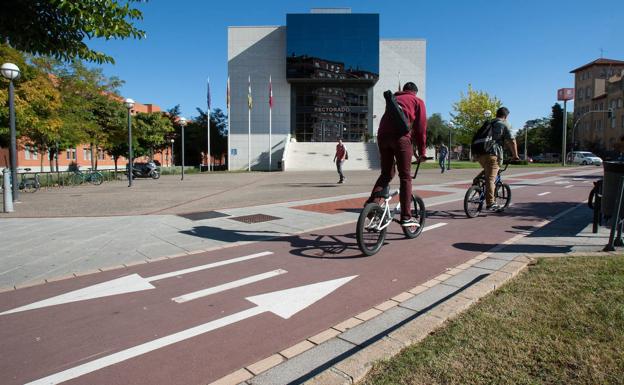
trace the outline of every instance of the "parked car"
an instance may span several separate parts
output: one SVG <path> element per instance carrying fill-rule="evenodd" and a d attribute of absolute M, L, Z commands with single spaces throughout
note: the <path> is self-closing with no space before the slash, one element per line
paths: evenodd
<path fill-rule="evenodd" d="M 597 156 L 591 152 L 585 151 L 574 151 L 567 154 L 567 162 L 572 164 L 589 165 L 594 165 L 598 166 L 602 165 L 602 159 Z"/>
<path fill-rule="evenodd" d="M 533 161 L 535 162 L 546 163 L 557 163 L 561 161 L 561 157 L 560 154 L 556 153 L 542 153 L 544 154 L 539 154 L 533 157 Z"/>
<path fill-rule="evenodd" d="M 528 156 L 527 157 L 526 159 L 528 163 L 532 163 L 534 161 L 532 157 Z M 520 154 L 519 156 L 520 160 L 524 161 L 525 159 L 524 154 Z"/>

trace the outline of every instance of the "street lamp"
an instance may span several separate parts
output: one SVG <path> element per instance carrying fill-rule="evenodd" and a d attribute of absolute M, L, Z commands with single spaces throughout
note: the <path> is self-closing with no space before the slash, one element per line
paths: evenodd
<path fill-rule="evenodd" d="M 451 162 L 452 146 L 451 137 L 454 126 L 453 122 L 449 122 L 448 124 L 449 136 L 449 143 L 447 157 L 448 155 L 448 161 L 447 170 L 450 170 L 451 168 Z"/>
<path fill-rule="evenodd" d="M 173 156 L 174 140 L 172 137 L 170 141 L 171 142 L 171 146 L 170 163 L 170 167 L 173 167 L 174 165 Z"/>
<path fill-rule="evenodd" d="M 4 63 L 0 68 L 1 75 L 9 81 L 9 109 L 10 131 L 10 162 L 12 186 L 12 198 L 14 202 L 18 200 L 18 191 L 19 193 L 17 178 L 17 150 L 16 139 L 15 116 L 14 93 L 14 88 L 13 81 L 19 77 L 20 73 L 18 66 L 12 63 Z"/>
<path fill-rule="evenodd" d="M 182 151 L 181 158 L 181 180 L 184 180 L 185 155 L 185 127 L 187 123 L 187 119 L 183 117 L 180 117 L 178 121 L 181 127 L 181 147 Z"/>
<path fill-rule="evenodd" d="M 132 140 L 131 117 L 131 111 L 135 104 L 134 100 L 129 98 L 124 99 L 124 104 L 128 111 L 127 119 L 128 125 L 128 142 L 129 148 L 128 171 L 128 179 L 129 183 L 128 187 L 132 187 L 133 173 L 133 157 Z"/>
<path fill-rule="evenodd" d="M 484 113 L 484 117 L 487 119 L 491 118 L 492 114 L 493 113 L 489 110 L 485 110 Z"/>

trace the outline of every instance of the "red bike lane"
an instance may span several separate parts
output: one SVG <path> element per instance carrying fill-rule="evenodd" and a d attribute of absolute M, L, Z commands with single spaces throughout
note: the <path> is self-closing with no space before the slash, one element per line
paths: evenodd
<path fill-rule="evenodd" d="M 522 232 L 530 232 L 537 225 L 586 199 L 591 185 L 578 182 L 571 188 L 552 182 L 536 185 L 524 185 L 512 190 L 512 205 L 503 214 L 488 214 L 472 219 L 465 218 L 461 201 L 429 206 L 426 227 L 440 226 L 424 232 L 415 240 L 407 240 L 396 223 L 390 226 L 384 247 L 373 257 L 362 256 L 356 245 L 354 223 L 293 236 L 239 246 L 66 280 L 0 294 L 0 313 L 22 306 L 76 290 L 134 274 L 145 280 L 160 276 L 138 291 L 0 315 L 0 370 L 3 384 L 24 384 L 100 360 L 102 366 L 78 375 L 63 377 L 71 384 L 205 384 L 291 346 L 429 280 Z M 349 277 L 353 277 L 287 319 L 269 311 L 258 313 L 236 322 L 221 321 L 233 315 L 254 309 L 254 303 L 244 299 L 262 294 Z M 188 330 L 212 321 L 220 325 L 216 328 L 125 359 L 112 360 L 111 356 L 150 342 Z M 258 281 L 238 286 L 222 287 L 223 291 L 180 302 L 173 300 L 187 294 L 243 280 L 255 276 Z M 267 255 L 195 271 L 184 270 L 263 252 Z"/>

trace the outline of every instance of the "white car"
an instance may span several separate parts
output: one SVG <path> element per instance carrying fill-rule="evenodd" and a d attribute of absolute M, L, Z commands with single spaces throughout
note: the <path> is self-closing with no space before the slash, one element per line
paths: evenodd
<path fill-rule="evenodd" d="M 602 165 L 602 159 L 596 155 L 590 152 L 584 151 L 575 151 L 569 153 L 567 158 L 569 163 L 584 165 L 594 165 L 598 166 Z"/>

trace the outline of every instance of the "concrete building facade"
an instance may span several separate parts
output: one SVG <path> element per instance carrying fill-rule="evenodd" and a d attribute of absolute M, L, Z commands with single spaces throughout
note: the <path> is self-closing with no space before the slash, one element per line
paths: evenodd
<path fill-rule="evenodd" d="M 378 124 L 385 109 L 384 90 L 396 91 L 399 85 L 411 81 L 417 84 L 420 98 L 426 98 L 426 41 L 422 39 L 379 39 L 379 15 L 350 13 L 348 9 L 330 10 L 314 10 L 309 14 L 288 14 L 286 26 L 228 27 L 228 73 L 230 81 L 230 132 L 229 165 L 231 170 L 245 169 L 250 166 L 252 170 L 283 169 L 289 142 L 297 142 L 297 153 L 306 154 L 308 164 L 320 161 L 327 163 L 327 154 L 331 152 L 337 137 L 341 137 L 352 148 L 367 151 L 376 147 L 355 145 L 375 141 Z M 269 76 L 273 95 L 271 148 L 269 151 Z M 364 153 L 352 159 L 362 159 L 361 165 L 369 164 Z M 253 103 L 250 111 L 248 105 L 249 86 Z M 323 159 L 314 160 L 314 154 L 324 153 Z M 305 143 L 312 143 L 308 152 Z M 267 162 L 271 151 L 271 165 Z M 318 146 L 324 142 L 323 150 Z"/>

